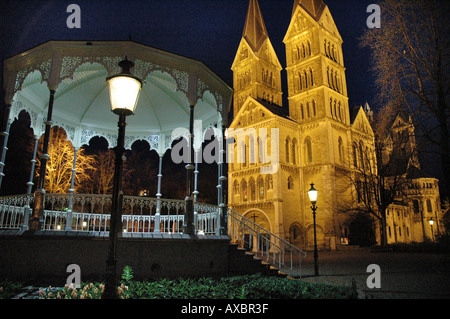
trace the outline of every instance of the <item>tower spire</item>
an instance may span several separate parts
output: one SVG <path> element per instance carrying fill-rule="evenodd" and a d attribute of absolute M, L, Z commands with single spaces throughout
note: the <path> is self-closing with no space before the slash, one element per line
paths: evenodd
<path fill-rule="evenodd" d="M 299 5 L 305 9 L 313 18 L 317 20 L 320 14 L 325 6 L 325 3 L 321 0 L 295 0 L 292 15 L 296 12 L 295 11 Z"/>
<path fill-rule="evenodd" d="M 268 34 L 261 12 L 259 5 L 257 0 L 250 0 L 246 21 L 244 29 L 243 36 L 247 41 L 252 48 L 254 52 L 258 52 L 261 47 L 266 39 L 269 38 Z"/>

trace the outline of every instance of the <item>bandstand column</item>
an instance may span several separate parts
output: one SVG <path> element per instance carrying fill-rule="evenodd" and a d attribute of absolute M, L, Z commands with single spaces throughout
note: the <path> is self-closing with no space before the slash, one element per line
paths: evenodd
<path fill-rule="evenodd" d="M 34 135 L 34 143 L 33 156 L 31 161 L 31 165 L 29 181 L 27 183 L 27 195 L 31 195 L 32 193 L 32 188 L 34 184 L 33 181 L 35 171 L 36 159 L 38 145 L 39 137 L 36 135 Z M 27 202 L 26 214 L 25 212 L 22 228 L 22 230 L 28 230 L 29 218 L 32 212 L 32 210 L 28 203 Z"/>
<path fill-rule="evenodd" d="M 194 193 L 193 191 L 194 199 L 194 218 L 195 234 L 197 234 L 198 230 L 198 212 L 196 208 L 196 204 L 198 199 L 198 193 L 199 195 L 198 188 L 198 176 L 199 172 L 198 168 L 198 164 L 200 160 L 200 150 L 196 150 L 195 153 L 195 162 L 194 181 Z"/>
<path fill-rule="evenodd" d="M 39 138 L 36 134 L 34 137 L 34 145 L 33 156 L 31 162 L 31 167 L 29 180 L 27 183 L 27 194 L 31 194 L 32 192 L 32 188 L 34 185 L 33 181 L 35 170 L 37 151 L 38 146 Z"/>
<path fill-rule="evenodd" d="M 73 201 L 73 195 L 75 191 L 74 188 L 76 169 L 77 156 L 78 154 L 79 149 L 78 147 L 74 147 L 74 156 L 72 173 L 71 180 L 71 186 L 69 190 L 69 200 L 67 213 L 66 218 L 66 225 L 65 230 L 68 231 L 72 231 L 72 221 Z"/>
<path fill-rule="evenodd" d="M 161 184 L 163 175 L 162 175 L 163 155 L 160 154 L 159 163 L 158 181 L 157 194 L 156 193 L 157 199 L 157 204 L 155 217 L 154 232 L 154 233 L 159 234 L 161 233 L 161 223 L 160 219 L 161 205 L 161 196 L 162 198 L 161 189 Z"/>
<path fill-rule="evenodd" d="M 2 147 L 0 150 L 1 154 L 0 157 L 0 187 L 1 189 L 3 177 L 5 176 L 3 172 L 4 170 L 6 156 L 9 134 L 10 128 L 10 124 L 9 117 L 11 108 L 11 104 L 8 104 L 5 106 L 4 117 L 2 124 L 2 131 L 0 134 L 2 137 Z"/>
<path fill-rule="evenodd" d="M 31 221 L 31 230 L 36 231 L 41 229 L 44 215 L 44 210 L 45 182 L 47 163 L 50 158 L 48 151 L 50 138 L 51 128 L 53 123 L 52 120 L 54 100 L 56 91 L 51 89 L 48 110 L 47 120 L 45 123 L 45 132 L 43 144 L 43 151 L 40 157 L 41 161 L 40 172 L 36 192 L 35 190 L 34 201 L 33 215 Z"/>
<path fill-rule="evenodd" d="M 195 105 L 190 105 L 190 113 L 189 136 L 189 152 L 190 150 L 189 162 L 186 166 L 187 174 L 186 187 L 185 210 L 183 229 L 183 234 L 193 235 L 195 234 L 194 217 L 194 211 L 193 188 L 193 174 L 195 167 L 193 163 L 194 161 L 194 115 Z"/>

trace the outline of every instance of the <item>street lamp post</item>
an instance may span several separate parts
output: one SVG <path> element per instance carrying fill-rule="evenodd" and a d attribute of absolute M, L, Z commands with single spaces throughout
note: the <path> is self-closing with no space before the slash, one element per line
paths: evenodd
<path fill-rule="evenodd" d="M 434 240 L 434 235 L 433 230 L 434 220 L 431 218 L 429 221 L 429 222 L 431 229 L 431 238 L 433 242 Z"/>
<path fill-rule="evenodd" d="M 122 207 L 123 197 L 122 184 L 123 162 L 126 121 L 126 116 L 134 115 L 142 86 L 142 81 L 132 75 L 130 70 L 135 64 L 126 58 L 118 64 L 123 69 L 120 74 L 107 78 L 112 113 L 119 115 L 117 147 L 114 149 L 115 155 L 115 168 L 113 182 L 112 207 L 109 234 L 110 244 L 107 262 L 104 297 L 106 299 L 114 299 L 118 297 L 117 292 L 116 259 L 118 234 L 122 232 Z"/>
<path fill-rule="evenodd" d="M 314 234 L 314 266 L 315 276 L 319 276 L 318 259 L 317 237 L 316 232 L 316 212 L 317 208 L 316 203 L 317 203 L 318 191 L 314 188 L 314 184 L 312 182 L 311 187 L 312 188 L 308 191 L 308 195 L 312 205 L 311 208 L 313 212 L 313 216 Z"/>

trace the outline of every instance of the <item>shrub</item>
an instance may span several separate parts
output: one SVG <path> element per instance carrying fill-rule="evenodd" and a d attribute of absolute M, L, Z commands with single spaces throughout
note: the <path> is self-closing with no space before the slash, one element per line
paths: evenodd
<path fill-rule="evenodd" d="M 6 280 L 2 282 L 0 282 L 0 299 L 8 299 L 13 297 L 20 293 L 21 289 L 22 289 L 23 285 L 20 283 L 13 282 Z"/>
<path fill-rule="evenodd" d="M 310 283 L 299 280 L 275 277 L 269 277 L 261 275 L 226 277 L 216 279 L 212 278 L 186 279 L 180 278 L 175 280 L 165 279 L 154 281 L 132 281 L 132 269 L 127 269 L 126 276 L 121 277 L 130 285 L 121 284 L 118 288 L 119 298 L 126 299 L 248 299 L 252 300 L 261 299 L 350 299 L 356 296 L 354 288 L 350 287 L 343 287 L 326 284 Z M 82 284 L 82 288 L 76 289 L 67 286 L 61 289 L 49 288 L 41 291 L 40 297 L 44 299 L 100 299 L 104 289 L 104 284 Z"/>

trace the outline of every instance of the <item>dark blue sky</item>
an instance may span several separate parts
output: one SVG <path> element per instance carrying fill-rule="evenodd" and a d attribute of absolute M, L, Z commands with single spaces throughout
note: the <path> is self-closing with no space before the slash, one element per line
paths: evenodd
<path fill-rule="evenodd" d="M 47 0 L 1 0 L 0 5 L 0 56 L 2 60 L 50 40 L 128 40 L 130 34 L 134 41 L 202 61 L 232 87 L 232 73 L 230 69 L 241 38 L 248 6 L 248 0 L 137 0 L 131 1 L 105 0 Z M 375 0 L 328 0 L 327 3 L 344 40 L 344 60 L 347 70 L 346 74 L 351 107 L 374 101 L 374 81 L 369 69 L 369 51 L 358 47 L 358 39 L 367 27 L 366 22 L 368 15 L 365 8 Z M 283 39 L 290 21 L 294 0 L 259 0 L 260 5 L 270 37 L 282 65 L 286 66 L 285 49 Z M 81 9 L 81 29 L 69 29 L 65 23 L 70 14 L 66 12 L 67 6 L 73 3 L 78 4 Z M 283 86 L 283 90 L 287 96 L 287 87 Z M 283 71 L 284 79 L 287 74 Z"/>

